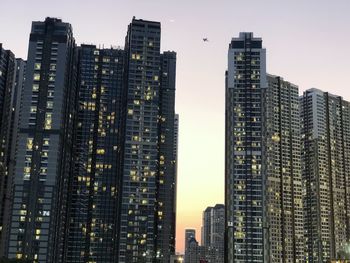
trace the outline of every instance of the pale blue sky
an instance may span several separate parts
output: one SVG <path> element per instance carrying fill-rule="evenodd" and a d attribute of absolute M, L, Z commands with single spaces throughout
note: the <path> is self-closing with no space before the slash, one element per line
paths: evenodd
<path fill-rule="evenodd" d="M 178 198 L 178 249 L 182 250 L 184 227 L 196 227 L 200 234 L 201 212 L 205 207 L 219 202 L 223 203 L 224 177 L 224 74 L 227 62 L 227 50 L 230 39 L 241 31 L 253 31 L 255 35 L 263 38 L 263 44 L 267 50 L 267 68 L 269 73 L 280 75 L 289 81 L 299 85 L 301 91 L 311 87 L 315 87 L 341 95 L 350 101 L 350 85 L 348 79 L 350 72 L 350 0 L 344 0 L 291 0 L 287 1 L 275 0 L 186 0 L 101 0 L 97 1 L 85 0 L 1 0 L 0 33 L 0 42 L 4 43 L 5 48 L 11 49 L 18 57 L 26 57 L 31 20 L 42 20 L 47 16 L 56 16 L 73 25 L 74 33 L 77 43 L 88 43 L 123 46 L 127 27 L 133 16 L 162 22 L 162 50 L 174 50 L 178 52 L 177 82 L 177 111 L 180 115 L 180 128 Z M 203 37 L 209 37 L 209 43 L 202 43 Z"/>

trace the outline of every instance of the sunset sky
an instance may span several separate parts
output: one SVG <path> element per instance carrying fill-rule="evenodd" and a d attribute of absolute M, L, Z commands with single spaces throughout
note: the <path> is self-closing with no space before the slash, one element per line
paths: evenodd
<path fill-rule="evenodd" d="M 140 19 L 160 21 L 162 25 L 162 50 L 173 50 L 177 52 L 177 84 L 176 111 L 180 116 L 177 207 L 177 251 L 183 251 L 184 228 L 197 228 L 197 240 L 200 240 L 201 212 L 208 206 L 224 202 L 224 79 L 227 62 L 227 49 L 231 38 L 238 35 L 240 31 L 250 31 L 263 39 L 263 45 L 267 50 L 267 69 L 269 73 L 281 76 L 285 79 L 298 85 L 301 91 L 314 87 L 342 96 L 346 99 L 350 100 L 350 11 L 350 0 L 290 0 L 286 1 L 276 0 L 133 0 L 0 0 L 1 15 L 0 20 L 0 41 L 6 49 L 11 49 L 16 56 L 26 59 L 31 20 L 43 20 L 48 16 L 57 17 L 72 24 L 75 38 L 78 44 L 83 43 L 110 46 L 123 46 L 127 28 L 133 16 Z M 210 42 L 203 42 L 201 38 L 208 38 Z"/>

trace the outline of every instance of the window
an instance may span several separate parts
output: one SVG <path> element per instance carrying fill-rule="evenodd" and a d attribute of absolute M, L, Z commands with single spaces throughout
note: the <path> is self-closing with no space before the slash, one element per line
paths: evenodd
<path fill-rule="evenodd" d="M 32 78 L 36 81 L 40 81 L 40 74 L 34 74 L 34 78 Z"/>
<path fill-rule="evenodd" d="M 51 129 L 52 125 L 52 113 L 46 113 L 45 124 L 45 129 L 47 130 Z"/>
<path fill-rule="evenodd" d="M 39 85 L 38 84 L 34 84 L 32 89 L 35 93 L 36 92 L 39 90 Z"/>
<path fill-rule="evenodd" d="M 36 70 L 40 70 L 41 68 L 41 63 L 35 63 L 34 66 L 35 71 Z"/>
<path fill-rule="evenodd" d="M 52 109 L 53 107 L 53 102 L 52 101 L 48 101 L 47 104 L 47 109 Z"/>

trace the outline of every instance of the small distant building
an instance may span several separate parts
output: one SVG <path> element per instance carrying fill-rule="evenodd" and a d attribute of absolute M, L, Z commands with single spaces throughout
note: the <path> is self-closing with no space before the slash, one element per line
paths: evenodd
<path fill-rule="evenodd" d="M 213 207 L 208 207 L 204 210 L 203 214 L 202 223 L 203 221 L 202 230 L 202 241 L 201 245 L 205 248 L 205 256 L 206 262 L 224 262 L 224 238 L 225 216 L 225 206 L 222 204 L 217 204 Z"/>

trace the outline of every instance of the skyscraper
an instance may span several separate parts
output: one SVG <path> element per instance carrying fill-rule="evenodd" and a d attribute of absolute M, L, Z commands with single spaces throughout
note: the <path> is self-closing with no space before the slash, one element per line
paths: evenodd
<path fill-rule="evenodd" d="M 174 253 L 175 240 L 174 236 L 175 230 L 175 197 L 176 181 L 175 130 L 174 126 L 175 122 L 174 106 L 175 94 L 175 70 L 176 56 L 174 52 L 160 53 L 160 23 L 142 20 L 138 20 L 134 18 L 128 28 L 125 47 L 126 55 L 125 82 L 123 97 L 123 111 L 121 135 L 123 139 L 121 147 L 121 171 L 122 189 L 120 193 L 120 202 L 121 208 L 119 233 L 119 262 L 151 262 L 155 260 L 162 262 L 169 262 L 170 255 Z"/>
<path fill-rule="evenodd" d="M 234 38 L 230 45 L 228 71 L 226 75 L 226 241 L 226 262 L 303 262 L 304 257 L 302 186 L 300 148 L 300 130 L 298 92 L 298 87 L 284 80 L 280 77 L 266 74 L 266 61 L 261 39 L 253 37 L 253 33 L 241 33 L 239 38 Z"/>
<path fill-rule="evenodd" d="M 189 241 L 194 238 L 195 240 L 196 238 L 196 230 L 194 229 L 185 229 L 185 255 L 186 253 L 187 248 L 188 250 L 189 245 Z"/>
<path fill-rule="evenodd" d="M 1 235 L 0 252 L 0 257 L 6 256 L 5 253 L 8 244 L 7 241 L 9 237 L 9 230 L 10 210 L 13 200 L 12 191 L 13 175 L 16 163 L 15 157 L 16 155 L 16 143 L 18 131 L 20 107 L 21 106 L 20 101 L 24 86 L 25 76 L 26 61 L 25 61 L 17 57 L 15 64 L 15 78 L 11 92 L 8 96 L 11 97 L 11 103 L 6 106 L 6 112 L 8 115 L 3 118 L 8 120 L 7 121 L 6 129 L 2 130 L 4 141 L 3 147 L 4 152 L 3 159 L 6 163 L 6 175 L 1 182 L 2 187 L 1 190 L 3 197 L 2 207 L 3 211 L 3 234 Z"/>
<path fill-rule="evenodd" d="M 263 127 L 263 153 L 262 172 L 264 179 L 264 213 L 263 226 L 265 235 L 264 246 L 264 254 L 265 262 L 304 262 L 303 212 L 302 199 L 302 188 L 300 148 L 300 129 L 299 106 L 298 87 L 290 82 L 284 81 L 280 76 L 267 75 L 268 84 L 267 88 L 263 90 L 263 106 L 264 110 Z"/>
<path fill-rule="evenodd" d="M 175 89 L 176 67 L 176 53 L 168 51 L 161 54 L 161 60 L 159 110 L 159 126 L 158 130 L 159 160 L 158 171 L 156 205 L 157 217 L 156 221 L 157 229 L 157 234 L 156 252 L 160 262 L 169 262 L 170 256 L 175 253 L 176 207 L 176 193 L 177 171 L 177 146 L 178 126 L 179 116 L 175 114 Z"/>
<path fill-rule="evenodd" d="M 217 251 L 217 261 L 222 262 L 223 262 L 224 258 L 224 246 L 225 214 L 225 206 L 221 204 L 216 204 L 213 208 L 211 212 L 210 233 L 210 246 L 212 249 Z"/>
<path fill-rule="evenodd" d="M 262 89 L 266 88 L 266 52 L 262 45 L 262 39 L 254 37 L 252 33 L 240 33 L 239 38 L 233 38 L 229 46 L 228 57 L 228 70 L 226 76 L 226 104 L 225 173 L 226 243 L 226 262 L 264 262 L 264 247 L 262 221 L 263 223 L 263 182 L 261 166 L 262 162 L 262 96 Z"/>
<path fill-rule="evenodd" d="M 339 250 L 350 240 L 350 191 L 348 170 L 350 170 L 350 103 L 339 96 L 334 95 L 315 89 L 306 90 L 300 99 L 302 128 L 302 165 L 304 189 L 305 232 L 306 248 L 306 253 L 308 262 L 326 262 L 330 259 L 335 259 Z"/>
<path fill-rule="evenodd" d="M 4 251 L 4 238 L 6 238 L 8 221 L 8 211 L 10 203 L 10 198 L 8 194 L 9 188 L 11 185 L 11 181 L 9 171 L 11 140 L 12 101 L 13 91 L 15 87 L 15 55 L 9 50 L 5 50 L 0 42 L 0 255 L 3 255 Z"/>
<path fill-rule="evenodd" d="M 202 238 L 202 246 L 204 246 L 206 250 L 206 255 L 207 259 L 211 259 L 210 263 L 211 262 L 224 262 L 224 244 L 225 222 L 225 206 L 221 204 L 217 204 L 213 207 L 207 207 L 203 213 Z"/>
<path fill-rule="evenodd" d="M 117 162 L 119 126 L 121 120 L 120 116 L 121 98 L 123 83 L 124 51 L 119 49 L 99 49 L 92 45 L 82 45 L 78 50 L 78 87 L 79 91 L 78 100 L 79 106 L 77 119 L 75 143 L 75 165 L 71 180 L 72 180 L 69 193 L 69 204 L 68 213 L 69 225 L 65 240 L 66 246 L 64 262 L 115 262 L 117 238 L 116 230 L 118 226 L 118 199 L 117 194 L 120 189 L 118 174 L 119 167 Z"/>
<path fill-rule="evenodd" d="M 201 237 L 201 245 L 206 247 L 210 246 L 210 236 L 211 218 L 211 212 L 213 207 L 207 207 L 203 212 L 202 216 L 202 220 Z"/>
<path fill-rule="evenodd" d="M 10 213 L 10 223 L 8 249 L 8 258 L 27 258 L 36 262 L 58 262 L 59 258 L 55 256 L 62 253 L 61 241 L 64 231 L 66 204 L 66 195 L 70 170 L 72 162 L 72 151 L 73 127 L 75 115 L 75 90 L 74 40 L 70 24 L 64 23 L 58 19 L 48 18 L 43 22 L 33 22 L 30 38 L 26 74 L 26 79 L 20 102 L 21 108 L 15 155 L 16 163 L 13 182 L 13 201 Z"/>
<path fill-rule="evenodd" d="M 0 118 L 3 117 L 0 129 L 1 143 L 0 160 L 1 164 L 0 193 L 2 201 L 0 205 L 0 254 L 8 258 L 27 259 L 34 262 L 168 262 L 175 251 L 176 194 L 178 134 L 178 117 L 175 113 L 176 53 L 169 51 L 160 54 L 160 23 L 134 19 L 128 29 L 125 50 L 98 48 L 92 44 L 76 47 L 71 25 L 56 18 L 46 18 L 45 22 L 33 22 L 30 38 L 27 64 L 19 58 L 15 64 L 13 53 L 1 49 L 0 77 Z"/>

